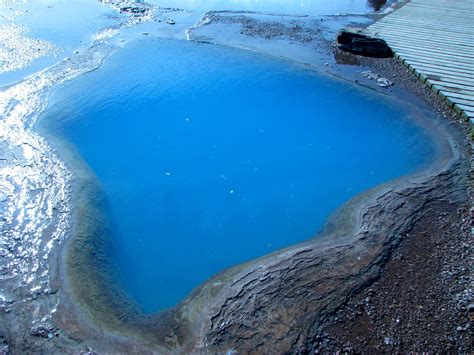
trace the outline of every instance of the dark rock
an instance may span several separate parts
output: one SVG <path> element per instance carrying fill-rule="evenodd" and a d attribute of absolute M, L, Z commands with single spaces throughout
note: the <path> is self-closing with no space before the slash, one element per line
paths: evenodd
<path fill-rule="evenodd" d="M 54 329 L 49 323 L 45 322 L 36 322 L 31 328 L 31 335 L 39 337 L 47 338 L 51 338 L 50 334 L 51 334 Z"/>
<path fill-rule="evenodd" d="M 146 8 L 134 6 L 126 6 L 119 9 L 121 13 L 140 14 L 144 14 L 147 10 Z"/>
<path fill-rule="evenodd" d="M 372 7 L 375 11 L 379 11 L 387 2 L 387 0 L 368 0 L 368 5 Z"/>
<path fill-rule="evenodd" d="M 371 57 L 385 58 L 392 57 L 393 53 L 391 49 L 383 39 L 375 38 L 369 36 L 365 34 L 360 30 L 354 29 L 343 29 L 337 37 L 338 48 L 344 51 L 350 52 L 354 54 Z"/>

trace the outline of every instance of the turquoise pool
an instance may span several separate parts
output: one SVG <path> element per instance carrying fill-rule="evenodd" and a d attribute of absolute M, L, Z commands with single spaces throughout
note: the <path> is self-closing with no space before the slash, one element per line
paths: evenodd
<path fill-rule="evenodd" d="M 131 43 L 111 55 L 100 68 L 64 85 L 51 95 L 48 108 L 42 116 L 41 125 L 51 133 L 72 143 L 103 186 L 108 206 L 107 217 L 112 226 L 112 244 L 110 255 L 119 272 L 119 282 L 146 314 L 174 306 L 194 288 L 216 273 L 234 265 L 316 236 L 329 214 L 354 195 L 378 184 L 415 171 L 429 163 L 434 156 L 434 143 L 410 118 L 411 113 L 406 106 L 385 96 L 315 72 L 294 64 L 249 52 L 217 46 L 180 41 L 145 38 Z"/>

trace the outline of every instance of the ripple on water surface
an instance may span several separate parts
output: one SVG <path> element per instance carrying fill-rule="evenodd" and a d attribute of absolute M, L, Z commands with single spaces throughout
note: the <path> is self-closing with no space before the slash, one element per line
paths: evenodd
<path fill-rule="evenodd" d="M 411 112 L 400 104 L 383 96 L 315 73 L 300 67 L 253 53 L 210 45 L 150 38 L 134 42 L 110 56 L 100 69 L 66 84 L 52 95 L 48 109 L 43 116 L 42 123 L 51 132 L 72 142 L 102 183 L 109 208 L 106 215 L 112 226 L 113 247 L 110 253 L 117 266 L 123 287 L 146 313 L 174 306 L 195 287 L 214 274 L 228 267 L 313 237 L 331 212 L 354 195 L 370 187 L 416 170 L 430 161 L 434 153 L 433 142 L 409 118 Z"/>

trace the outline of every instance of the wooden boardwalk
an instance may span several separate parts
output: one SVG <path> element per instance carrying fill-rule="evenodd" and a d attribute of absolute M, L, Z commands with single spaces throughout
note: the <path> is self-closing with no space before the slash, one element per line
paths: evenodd
<path fill-rule="evenodd" d="M 458 111 L 469 119 L 474 125 L 474 0 L 413 0 L 369 27 L 369 34 L 384 39 L 394 51 L 396 57 L 409 67 L 419 78 L 434 90 Z"/>

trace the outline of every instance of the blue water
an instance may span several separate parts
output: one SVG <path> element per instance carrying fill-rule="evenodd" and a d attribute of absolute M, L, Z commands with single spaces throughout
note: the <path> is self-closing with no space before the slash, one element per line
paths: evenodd
<path fill-rule="evenodd" d="M 147 38 L 133 43 L 111 55 L 100 69 L 66 84 L 52 95 L 42 121 L 52 132 L 72 142 L 102 183 L 111 209 L 109 217 L 113 227 L 113 248 L 110 252 L 119 269 L 121 281 L 132 298 L 148 313 L 175 305 L 195 287 L 216 273 L 226 268 L 315 236 L 331 212 L 354 195 L 370 187 L 413 171 L 430 161 L 434 154 L 433 141 L 409 120 L 410 112 L 403 106 L 383 96 L 347 83 L 322 76 L 290 63 L 243 51 L 210 45 Z"/>
<path fill-rule="evenodd" d="M 229 10 L 256 11 L 273 13 L 296 14 L 323 15 L 343 14 L 368 13 L 378 9 L 381 5 L 394 3 L 397 0 L 371 0 L 367 1 L 361 0 L 167 0 L 166 0 L 149 0 L 146 2 L 163 7 L 176 7 L 194 11 L 216 11 Z"/>
<path fill-rule="evenodd" d="M 0 0 L 0 25 L 5 25 L 13 23 L 27 28 L 26 36 L 48 42 L 54 45 L 55 51 L 30 63 L 27 67 L 11 72 L 0 73 L 0 86 L 16 82 L 27 76 L 51 66 L 67 57 L 73 56 L 75 50 L 81 51 L 91 45 L 93 35 L 101 30 L 117 23 L 115 11 L 97 1 L 85 0 L 32 0 L 4 1 Z"/>

